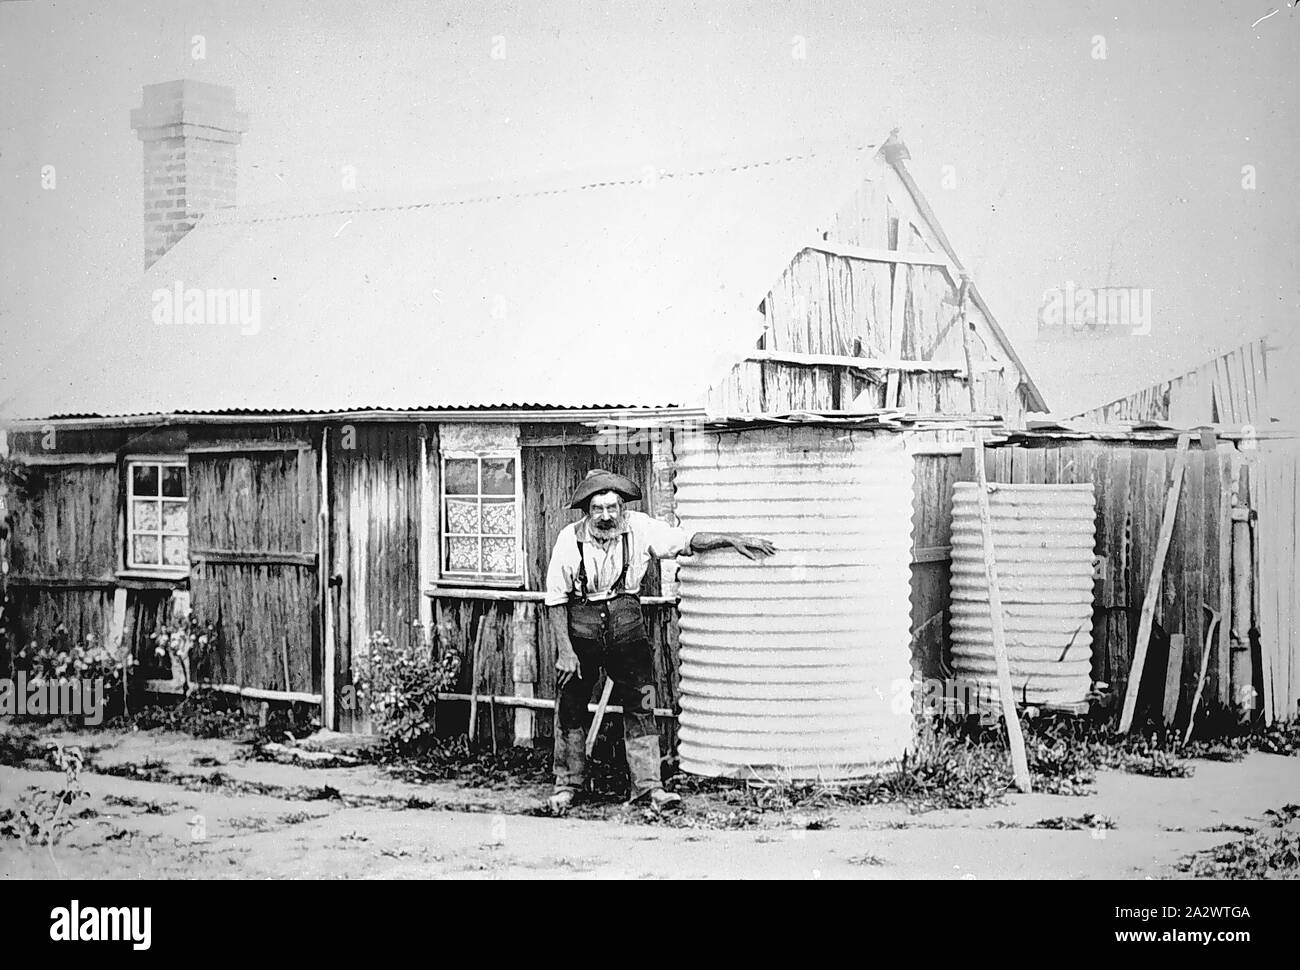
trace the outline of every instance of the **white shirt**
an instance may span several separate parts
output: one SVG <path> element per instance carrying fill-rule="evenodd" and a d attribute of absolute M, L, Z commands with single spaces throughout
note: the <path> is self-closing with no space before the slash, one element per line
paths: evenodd
<path fill-rule="evenodd" d="M 610 590 L 622 569 L 622 533 L 629 533 L 629 564 L 621 589 L 636 592 L 639 588 L 651 558 L 666 559 L 690 553 L 690 534 L 642 512 L 624 511 L 623 527 L 606 542 L 598 542 L 587 535 L 586 517 L 561 529 L 552 554 L 547 573 L 545 604 L 549 606 L 565 604 L 578 583 L 579 563 L 577 541 L 582 540 L 587 574 L 587 593 L 592 594 Z"/>

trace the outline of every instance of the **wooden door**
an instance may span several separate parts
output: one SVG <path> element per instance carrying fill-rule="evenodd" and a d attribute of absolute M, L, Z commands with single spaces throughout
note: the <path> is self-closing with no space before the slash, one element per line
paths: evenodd
<path fill-rule="evenodd" d="M 198 617 L 220 623 L 221 643 L 213 662 L 212 680 L 242 687 L 318 694 L 321 689 L 321 644 L 317 571 L 318 487 L 315 452 L 306 440 L 282 441 L 247 440 L 235 442 L 199 443 L 188 449 L 190 484 L 189 522 L 192 608 Z"/>

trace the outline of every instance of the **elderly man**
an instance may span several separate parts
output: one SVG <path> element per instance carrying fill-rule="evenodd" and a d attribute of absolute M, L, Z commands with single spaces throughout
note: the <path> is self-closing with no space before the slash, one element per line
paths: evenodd
<path fill-rule="evenodd" d="M 768 540 L 722 533 L 687 533 L 642 513 L 624 509 L 624 503 L 641 499 L 641 490 L 628 478 L 603 470 L 591 470 L 574 494 L 570 506 L 584 512 L 584 518 L 565 527 L 558 536 L 548 569 L 545 601 L 547 620 L 559 646 L 556 661 L 558 695 L 554 751 L 555 790 L 548 804 L 554 814 L 564 813 L 583 788 L 590 698 L 601 668 L 613 683 L 612 700 L 623 708 L 625 744 L 634 803 L 647 798 L 655 809 L 665 809 L 681 800 L 662 788 L 658 731 L 654 712 L 657 705 L 651 648 L 643 624 L 638 590 L 651 558 L 664 559 L 727 547 L 752 560 L 772 555 L 776 549 Z"/>

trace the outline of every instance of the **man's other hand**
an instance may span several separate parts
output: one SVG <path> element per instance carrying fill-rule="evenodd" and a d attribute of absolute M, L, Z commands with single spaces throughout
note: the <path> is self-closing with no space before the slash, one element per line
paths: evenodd
<path fill-rule="evenodd" d="M 575 675 L 580 679 L 582 675 L 580 664 L 575 652 L 570 648 L 561 648 L 557 655 L 556 663 L 557 683 L 558 687 L 562 689 Z"/>

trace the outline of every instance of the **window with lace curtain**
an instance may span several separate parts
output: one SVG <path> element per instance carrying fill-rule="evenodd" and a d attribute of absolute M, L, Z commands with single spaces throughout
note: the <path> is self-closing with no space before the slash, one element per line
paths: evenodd
<path fill-rule="evenodd" d="M 523 580 L 522 551 L 522 490 L 520 478 L 520 454 L 518 450 L 468 453 L 460 452 L 444 453 L 442 459 L 442 525 L 441 574 L 445 580 L 485 583 L 517 584 Z"/>
<path fill-rule="evenodd" d="M 146 460 L 130 460 L 127 469 L 127 516 L 128 522 L 127 565 L 128 569 L 141 569 L 183 573 L 189 569 L 188 538 L 188 486 L 186 461 Z"/>

